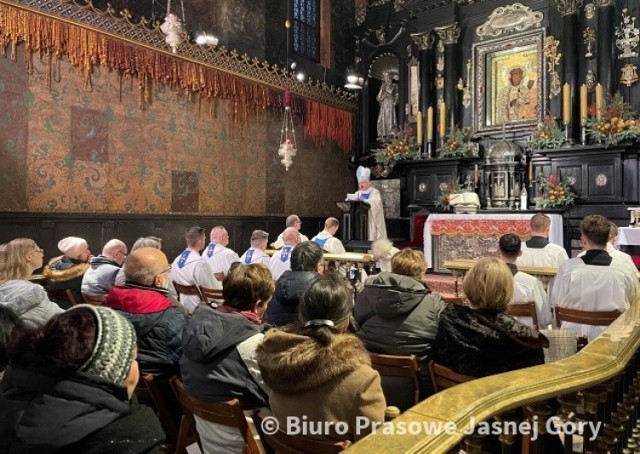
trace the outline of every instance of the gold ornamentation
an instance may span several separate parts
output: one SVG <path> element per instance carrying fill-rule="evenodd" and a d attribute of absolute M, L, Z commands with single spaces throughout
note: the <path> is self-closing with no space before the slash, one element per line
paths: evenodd
<path fill-rule="evenodd" d="M 621 68 L 622 74 L 620 81 L 622 83 L 629 87 L 633 84 L 638 81 L 637 66 L 630 63 Z"/>
<path fill-rule="evenodd" d="M 547 62 L 547 69 L 550 75 L 550 79 L 549 98 L 551 99 L 559 94 L 561 90 L 561 84 L 559 75 L 556 70 L 556 68 L 559 64 L 563 53 L 558 52 L 558 47 L 560 42 L 550 35 L 545 38 L 544 43 L 544 56 Z"/>
<path fill-rule="evenodd" d="M 583 3 L 583 0 L 556 0 L 557 7 L 562 16 L 577 14 Z"/>
<path fill-rule="evenodd" d="M 430 32 L 423 32 L 419 33 L 414 33 L 410 35 L 413 41 L 418 47 L 419 50 L 427 50 L 432 49 L 433 45 L 435 42 L 435 35 Z"/>
<path fill-rule="evenodd" d="M 592 3 L 588 3 L 590 4 L 585 5 L 584 12 L 585 10 L 585 17 L 588 19 L 592 19 L 595 15 L 596 6 Z"/>
<path fill-rule="evenodd" d="M 439 38 L 443 41 L 445 45 L 450 44 L 456 44 L 461 32 L 461 31 L 457 21 L 452 24 L 448 25 L 434 28 L 434 31 L 438 34 Z"/>
<path fill-rule="evenodd" d="M 583 38 L 586 48 L 585 58 L 593 58 L 592 50 L 592 46 L 596 39 L 596 31 L 590 27 L 587 27 L 583 32 Z"/>
<path fill-rule="evenodd" d="M 512 5 L 496 8 L 491 14 L 485 22 L 476 29 L 477 36 L 481 39 L 488 37 L 495 37 L 512 32 L 521 32 L 533 27 L 539 28 L 544 17 L 543 13 L 539 12 L 533 12 L 530 8 L 525 6 L 520 3 L 515 3 Z"/>

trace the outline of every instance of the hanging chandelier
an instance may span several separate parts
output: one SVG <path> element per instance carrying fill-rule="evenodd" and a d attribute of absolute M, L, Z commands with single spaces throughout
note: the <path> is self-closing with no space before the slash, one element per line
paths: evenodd
<path fill-rule="evenodd" d="M 296 155 L 297 150 L 291 105 L 291 94 L 289 85 L 286 85 L 283 97 L 284 111 L 280 139 L 280 145 L 278 153 L 285 168 L 288 171 L 293 162 L 292 158 Z"/>
<path fill-rule="evenodd" d="M 161 31 L 166 35 L 165 41 L 171 48 L 173 53 L 176 53 L 179 45 L 184 41 L 185 31 L 185 27 L 183 22 L 185 17 L 184 10 L 184 2 L 181 0 L 182 12 L 183 21 L 177 15 L 170 12 L 171 10 L 171 0 L 168 0 L 167 5 L 167 14 L 162 25 L 160 27 Z"/>

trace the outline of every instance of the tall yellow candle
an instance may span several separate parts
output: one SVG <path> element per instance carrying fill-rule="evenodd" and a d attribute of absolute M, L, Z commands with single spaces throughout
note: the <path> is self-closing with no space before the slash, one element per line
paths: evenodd
<path fill-rule="evenodd" d="M 562 93 L 563 104 L 562 109 L 563 107 L 562 113 L 563 113 L 562 117 L 564 123 L 570 123 L 571 119 L 571 86 L 566 82 L 563 86 Z"/>
<path fill-rule="evenodd" d="M 580 87 L 580 112 L 581 124 L 583 124 L 587 121 L 588 111 L 588 106 L 587 87 L 584 83 Z"/>
<path fill-rule="evenodd" d="M 418 111 L 416 119 L 417 119 L 417 134 L 416 132 L 418 145 L 421 145 L 422 141 L 422 115 L 421 111 Z"/>
<path fill-rule="evenodd" d="M 444 138 L 446 134 L 446 121 L 447 107 L 445 102 L 442 102 L 440 106 L 439 126 L 439 130 L 441 138 Z"/>
<path fill-rule="evenodd" d="M 433 126 L 434 116 L 433 107 L 430 106 L 427 111 L 427 123 L 426 130 L 427 142 L 432 142 L 433 140 Z"/>
<path fill-rule="evenodd" d="M 600 120 L 602 116 L 602 114 L 604 107 L 604 89 L 602 85 L 601 84 L 597 84 L 595 90 L 596 105 L 596 109 L 597 119 Z"/>

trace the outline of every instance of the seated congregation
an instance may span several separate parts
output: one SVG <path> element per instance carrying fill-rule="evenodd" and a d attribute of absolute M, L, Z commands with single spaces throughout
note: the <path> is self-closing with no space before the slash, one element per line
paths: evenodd
<path fill-rule="evenodd" d="M 372 245 L 381 270 L 356 287 L 339 272 L 325 272 L 323 253 L 338 228 L 337 220 L 328 217 L 324 231 L 311 241 L 301 238 L 299 217 L 290 218 L 280 239 L 281 250 L 267 258 L 268 233 L 254 230 L 248 250 L 241 257 L 228 247 L 230 238 L 224 226 L 213 226 L 207 246 L 205 229 L 195 226 L 185 230 L 186 248 L 170 264 L 157 237 L 140 237 L 130 249 L 119 239 L 108 240 L 99 256 L 92 257 L 85 239 L 66 237 L 59 242 L 61 256 L 51 260 L 42 274 L 52 277 L 53 289 L 28 280 L 43 265 L 44 251 L 31 239 L 17 238 L 0 247 L 0 452 L 105 452 L 106 446 L 113 452 L 180 452 L 187 443 L 196 441 L 203 453 L 250 453 L 262 420 L 271 415 L 281 428 L 273 434 L 260 434 L 267 447 L 287 442 L 287 430 L 293 420 L 324 428 L 296 439 L 337 451 L 369 435 L 398 406 L 402 412 L 444 388 L 433 371 L 448 371 L 463 381 L 543 364 L 549 340 L 539 329 L 557 325 L 591 341 L 605 328 L 558 320 L 553 313 L 563 309 L 623 313 L 635 302 L 640 292 L 635 268 L 609 243 L 615 228 L 604 216 L 587 215 L 580 224 L 584 255 L 570 259 L 548 242 L 549 217 L 539 213 L 531 219 L 532 238 L 523 241 L 513 233 L 502 235 L 495 257 L 480 258 L 464 276 L 462 302 L 453 302 L 430 290 L 425 277 L 427 265 L 423 252 L 411 249 L 398 250 L 387 240 L 379 240 Z M 537 279 L 517 269 L 528 263 L 558 266 L 557 274 L 548 292 Z M 64 281 L 72 291 L 69 300 L 59 301 L 54 297 Z M 561 448 L 559 439 L 549 436 L 543 442 L 549 453 Z M 520 304 L 531 308 L 528 314 L 509 315 Z M 487 446 L 497 449 L 498 440 L 486 439 Z"/>

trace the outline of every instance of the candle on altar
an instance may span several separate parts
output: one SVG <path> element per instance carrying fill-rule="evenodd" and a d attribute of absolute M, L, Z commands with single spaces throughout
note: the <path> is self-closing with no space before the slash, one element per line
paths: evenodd
<path fill-rule="evenodd" d="M 443 140 L 444 139 L 446 132 L 446 121 L 447 107 L 445 102 L 442 102 L 440 106 L 439 127 L 440 136 Z"/>
<path fill-rule="evenodd" d="M 479 171 L 478 164 L 475 164 L 474 167 L 474 184 L 477 185 L 479 177 Z"/>
<path fill-rule="evenodd" d="M 564 124 L 570 123 L 571 119 L 571 88 L 569 84 L 565 83 L 562 90 L 562 97 L 563 101 L 562 110 L 563 115 L 562 116 Z"/>
<path fill-rule="evenodd" d="M 433 138 L 433 107 L 430 106 L 427 111 L 427 124 L 426 128 L 427 128 L 426 134 L 427 138 L 427 142 L 432 142 Z"/>
<path fill-rule="evenodd" d="M 581 124 L 583 124 L 587 121 L 588 111 L 588 106 L 587 87 L 585 83 L 580 86 L 580 110 Z"/>
<path fill-rule="evenodd" d="M 529 170 L 528 175 L 530 183 L 531 182 L 533 178 L 533 164 L 531 160 L 529 163 Z"/>
<path fill-rule="evenodd" d="M 417 114 L 417 134 L 416 132 L 417 137 L 417 141 L 418 145 L 421 145 L 422 141 L 422 115 L 421 111 L 418 111 Z"/>
<path fill-rule="evenodd" d="M 604 107 L 604 89 L 602 85 L 601 84 L 597 84 L 595 90 L 596 105 L 596 109 L 597 119 L 600 120 L 602 116 L 602 112 Z"/>

